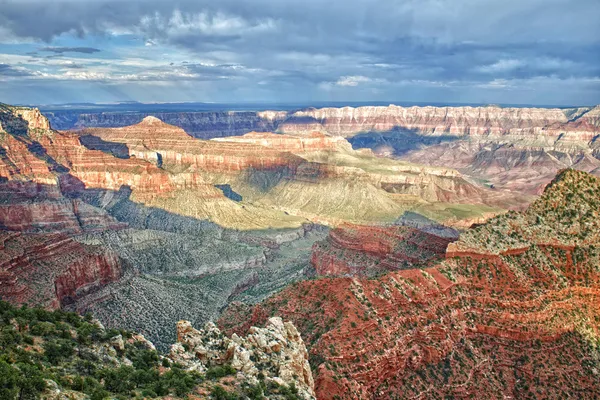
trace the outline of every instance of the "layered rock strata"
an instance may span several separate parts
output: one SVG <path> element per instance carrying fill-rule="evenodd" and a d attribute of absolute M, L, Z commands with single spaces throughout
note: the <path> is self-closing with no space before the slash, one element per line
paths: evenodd
<path fill-rule="evenodd" d="M 116 253 L 102 247 L 84 245 L 63 234 L 24 234 L 13 232 L 2 232 L 0 236 L 0 297 L 15 304 L 34 304 L 50 308 L 56 308 L 73 303 L 77 299 L 97 290 L 110 283 L 119 280 L 123 274 L 123 265 Z"/>
<path fill-rule="evenodd" d="M 312 250 L 311 262 L 318 275 L 339 276 L 365 275 L 370 276 L 389 271 L 425 266 L 435 260 L 441 259 L 445 254 L 447 247 L 452 240 L 447 238 L 427 233 L 418 229 L 400 226 L 361 226 L 343 225 L 330 231 L 329 235 L 325 241 L 314 243 Z"/>
<path fill-rule="evenodd" d="M 483 392 L 490 398 L 523 397 L 586 397 L 598 395 L 597 371 L 600 366 L 600 354 L 595 344 L 599 336 L 600 254 L 598 250 L 600 204 L 597 200 L 600 184 L 598 178 L 576 171 L 565 171 L 525 213 L 509 213 L 468 231 L 448 248 L 446 260 L 431 268 L 393 272 L 375 279 L 345 278 L 327 278 L 299 283 L 254 308 L 236 305 L 219 322 L 227 331 L 244 332 L 250 324 L 257 324 L 273 314 L 292 320 L 308 344 L 311 365 L 315 374 L 316 392 L 318 398 L 389 398 L 476 397 Z"/>

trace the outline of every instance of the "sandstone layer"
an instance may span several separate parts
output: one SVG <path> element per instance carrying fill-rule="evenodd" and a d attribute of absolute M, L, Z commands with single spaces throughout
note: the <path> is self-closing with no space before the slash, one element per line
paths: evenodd
<path fill-rule="evenodd" d="M 50 308 L 58 308 L 72 303 L 79 298 L 91 293 L 112 282 L 119 280 L 123 274 L 123 265 L 116 253 L 102 247 L 84 245 L 63 234 L 22 234 L 14 232 L 2 232 L 0 236 L 0 295 L 4 300 L 19 304 L 34 304 Z"/>
<path fill-rule="evenodd" d="M 345 278 L 326 278 L 298 283 L 252 309 L 239 305 L 230 308 L 219 322 L 228 331 L 244 332 L 250 324 L 257 324 L 274 314 L 293 321 L 308 344 L 318 398 L 434 398 L 479 396 L 483 391 L 490 398 L 529 398 L 592 397 L 598 395 L 597 374 L 600 357 L 596 344 L 599 336 L 600 254 L 598 250 L 600 204 L 597 200 L 600 184 L 598 178 L 577 171 L 565 171 L 547 188 L 543 196 L 524 213 L 509 213 L 470 230 L 448 248 L 446 260 L 433 267 L 392 272 L 377 279 Z"/>
<path fill-rule="evenodd" d="M 400 158 L 418 163 L 457 169 L 494 187 L 538 196 L 559 169 L 571 167 L 594 173 L 600 171 L 598 144 L 600 106 L 568 109 L 481 107 L 403 107 L 392 105 L 386 107 L 353 107 L 310 109 L 294 111 L 157 113 L 158 117 L 169 123 L 182 127 L 191 135 L 202 138 L 237 136 L 253 131 L 266 132 L 270 131 L 309 136 L 316 131 L 331 136 L 348 138 L 355 148 L 371 148 L 378 154 Z M 125 126 L 141 121 L 147 114 L 114 113 L 72 115 L 66 120 L 59 116 L 51 115 L 61 127 L 70 128 Z"/>
<path fill-rule="evenodd" d="M 371 276 L 385 272 L 425 266 L 443 257 L 449 244 L 452 240 L 409 227 L 401 226 L 362 226 L 342 225 L 330 231 L 329 235 L 325 241 L 318 242 L 313 245 L 311 261 L 318 275 L 337 276 L 348 276 L 361 275 Z"/>

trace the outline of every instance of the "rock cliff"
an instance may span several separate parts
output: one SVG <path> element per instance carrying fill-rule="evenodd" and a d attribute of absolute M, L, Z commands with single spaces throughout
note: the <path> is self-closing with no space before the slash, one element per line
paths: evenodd
<path fill-rule="evenodd" d="M 598 395 L 597 370 L 599 366 L 597 346 L 600 312 L 598 300 L 600 284 L 597 217 L 600 212 L 600 179 L 584 173 L 570 170 L 560 174 L 540 198 L 525 213 L 508 213 L 470 230 L 448 248 L 446 259 L 433 267 L 392 272 L 375 279 L 347 278 L 326 278 L 298 283 L 254 308 L 237 305 L 229 309 L 219 322 L 226 331 L 244 332 L 250 324 L 257 324 L 274 314 L 292 320 L 308 344 L 318 398 L 418 398 L 479 396 L 483 391 L 490 398 L 554 397 Z"/>
<path fill-rule="evenodd" d="M 362 275 L 371 276 L 389 271 L 425 266 L 444 257 L 447 247 L 452 240 L 444 237 L 434 235 L 415 228 L 400 226 L 362 226 L 342 225 L 330 231 L 329 235 L 326 240 L 313 244 L 311 262 L 318 275 L 339 276 L 347 276 Z"/>
<path fill-rule="evenodd" d="M 569 110 L 532 108 L 505 108 L 493 106 L 481 107 L 403 107 L 392 105 L 385 107 L 356 107 L 309 109 L 295 112 L 285 121 L 279 125 L 279 130 L 286 132 L 306 132 L 306 128 L 324 131 L 337 136 L 350 137 L 362 132 L 405 130 L 412 130 L 423 134 L 461 136 L 533 135 L 540 134 L 558 137 L 562 130 L 579 139 L 588 140 L 597 131 L 595 109 L 573 110 L 578 115 L 572 119 L 568 118 Z M 587 122 L 589 112 L 591 122 Z"/>
<path fill-rule="evenodd" d="M 148 116 L 153 116 L 169 124 L 182 128 L 192 136 L 203 139 L 208 139 L 217 137 L 242 135 L 252 131 L 270 132 L 276 130 L 278 123 L 286 117 L 286 112 L 267 111 L 263 112 L 225 112 L 162 112 L 149 114 L 145 113 L 113 113 L 109 112 L 101 113 L 95 113 L 73 114 L 68 112 L 56 113 L 46 113 L 55 128 L 62 130 L 95 127 L 109 128 L 114 127 L 123 127 L 137 124 Z"/>
<path fill-rule="evenodd" d="M 244 338 L 234 334 L 230 337 L 225 336 L 213 323 L 207 323 L 202 331 L 194 329 L 188 321 L 180 321 L 177 325 L 177 343 L 172 346 L 169 356 L 173 361 L 182 364 L 189 370 L 204 372 L 211 367 L 229 365 L 238 372 L 238 379 L 256 384 L 260 373 L 267 382 L 272 381 L 280 385 L 294 385 L 298 390 L 301 397 L 305 399 L 314 399 L 314 384 L 311 371 L 308 362 L 308 353 L 300 335 L 294 325 L 289 322 L 283 322 L 280 317 L 269 318 L 265 328 L 252 327 Z"/>
<path fill-rule="evenodd" d="M 598 106 L 578 109 L 504 108 L 494 106 L 480 107 L 404 107 L 391 105 L 386 107 L 375 106 L 310 109 L 289 112 L 279 111 L 249 112 L 209 112 L 153 113 L 152 115 L 169 124 L 181 127 L 192 136 L 206 139 L 216 137 L 237 136 L 253 131 L 263 132 L 308 133 L 315 131 L 326 132 L 335 136 L 350 137 L 362 132 L 387 131 L 401 129 L 439 135 L 466 135 L 549 134 L 557 137 L 563 131 L 581 139 L 598 129 Z M 47 113 L 53 124 L 58 129 L 79 129 L 89 127 L 119 127 L 137 124 L 149 113 L 95 113 L 89 114 Z"/>
<path fill-rule="evenodd" d="M 1 232 L 0 237 L 0 297 L 15 304 L 34 304 L 50 308 L 58 308 L 72 303 L 81 297 L 98 290 L 109 283 L 119 280 L 123 274 L 123 265 L 116 253 L 102 247 L 84 245 L 63 234 L 22 234 L 14 232 Z"/>

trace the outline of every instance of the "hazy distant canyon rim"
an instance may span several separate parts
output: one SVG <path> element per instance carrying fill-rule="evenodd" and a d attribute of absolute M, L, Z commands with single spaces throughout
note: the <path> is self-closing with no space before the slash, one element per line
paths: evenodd
<path fill-rule="evenodd" d="M 166 123 L 180 127 L 196 138 L 209 139 L 243 135 L 249 132 L 274 132 L 295 135 L 305 135 L 317 131 L 326 135 L 346 138 L 355 149 L 365 148 L 372 149 L 376 154 L 425 165 L 453 168 L 487 186 L 503 189 L 526 195 L 539 195 L 559 169 L 570 167 L 598 174 L 600 166 L 600 106 L 572 108 L 526 108 L 489 106 L 475 107 L 448 107 L 420 106 L 406 107 L 391 105 L 381 106 L 310 108 L 293 111 L 219 111 L 197 112 L 100 112 L 58 111 L 45 113 L 55 129 L 83 129 L 87 127 L 120 127 L 136 124 L 150 114 Z"/>

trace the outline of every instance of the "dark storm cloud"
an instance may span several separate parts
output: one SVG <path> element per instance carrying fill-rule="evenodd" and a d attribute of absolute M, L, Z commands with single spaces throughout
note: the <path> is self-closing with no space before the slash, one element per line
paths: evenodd
<path fill-rule="evenodd" d="M 52 52 L 57 54 L 70 53 L 78 53 L 91 54 L 96 53 L 101 51 L 100 49 L 89 47 L 46 47 L 39 49 L 39 51 L 48 52 Z"/>
<path fill-rule="evenodd" d="M 0 77 L 4 76 L 5 77 L 20 77 L 31 76 L 32 74 L 28 71 L 24 69 L 18 67 L 14 67 L 10 65 L 6 64 L 0 64 Z"/>
<path fill-rule="evenodd" d="M 0 30 L 18 38 L 31 38 L 49 43 L 63 34 L 80 37 L 128 34 L 139 37 L 149 46 L 159 45 L 188 51 L 201 57 L 217 54 L 220 62 L 208 65 L 191 61 L 183 67 L 181 76 L 201 80 L 237 79 L 251 84 L 296 86 L 299 93 L 318 86 L 329 89 L 384 86 L 400 82 L 425 82 L 430 85 L 481 85 L 500 80 L 546 80 L 581 80 L 581 86 L 600 77 L 600 1 L 593 0 L 529 0 L 305 0 L 301 2 L 288 0 L 181 0 L 169 1 L 147 0 L 4 0 L 0 14 Z M 101 50 L 91 47 L 48 47 L 44 49 L 58 55 L 69 52 L 90 53 Z"/>

